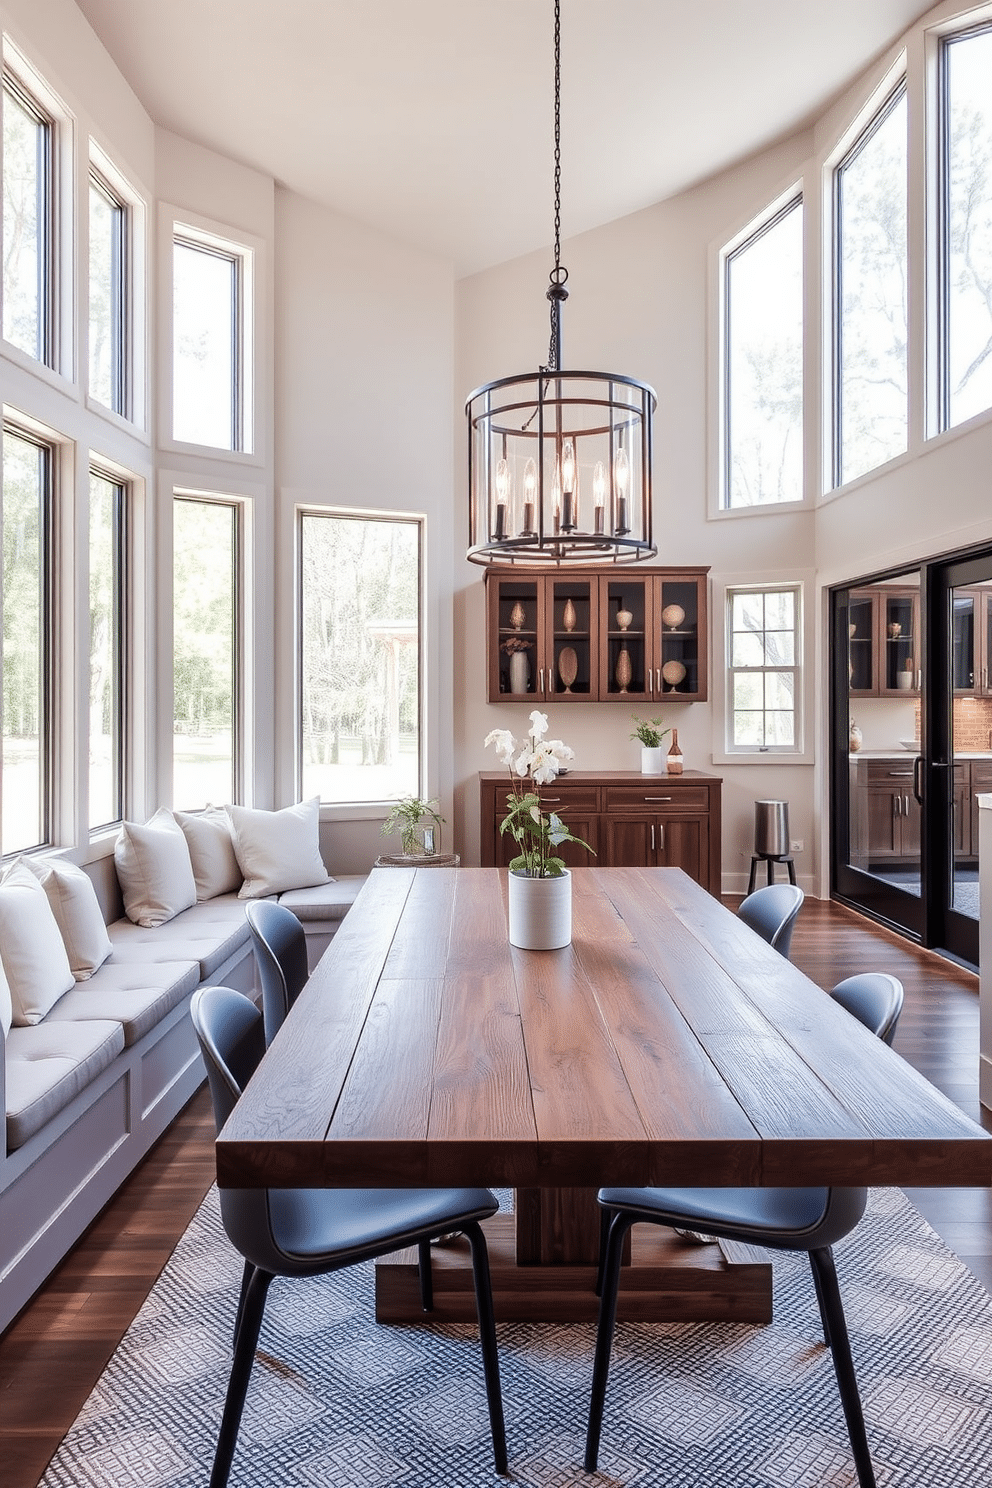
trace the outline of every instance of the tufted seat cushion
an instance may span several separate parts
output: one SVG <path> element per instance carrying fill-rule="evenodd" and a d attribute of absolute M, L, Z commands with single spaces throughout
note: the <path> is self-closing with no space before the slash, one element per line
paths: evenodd
<path fill-rule="evenodd" d="M 200 966 L 200 980 L 208 980 L 222 963 L 248 941 L 249 936 L 244 903 L 232 894 L 219 896 L 186 909 L 170 921 L 166 927 L 148 928 L 136 925 L 127 920 L 114 921 L 109 930 L 113 951 L 112 962 L 142 963 L 194 961 Z"/>
<path fill-rule="evenodd" d="M 279 903 L 290 908 L 303 923 L 318 921 L 341 922 L 366 880 L 365 875 L 341 876 L 312 887 L 285 891 L 279 895 Z"/>
<path fill-rule="evenodd" d="M 198 961 L 117 962 L 112 960 L 103 965 L 92 977 L 66 994 L 48 1016 L 47 1022 L 78 1022 L 114 1019 L 123 1025 L 125 1046 L 132 1046 L 198 985 L 200 978 Z"/>
<path fill-rule="evenodd" d="M 56 1022 L 47 1019 L 41 1024 L 24 1028 L 12 1028 L 6 1039 L 6 1119 L 8 1152 L 18 1148 L 60 1111 L 124 1050 L 124 1033 L 120 1023 L 105 1019 L 80 1022 Z"/>

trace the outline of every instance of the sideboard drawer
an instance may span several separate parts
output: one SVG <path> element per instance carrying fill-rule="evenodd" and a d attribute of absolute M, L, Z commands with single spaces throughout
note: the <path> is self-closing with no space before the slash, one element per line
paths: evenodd
<path fill-rule="evenodd" d="M 684 787 L 671 785 L 660 776 L 657 784 L 638 786 L 607 786 L 605 790 L 605 807 L 606 811 L 651 809 L 666 811 L 693 811 L 706 810 L 709 805 L 709 789 L 705 786 L 694 785 Z"/>
<path fill-rule="evenodd" d="M 599 791 L 597 787 L 584 785 L 570 787 L 567 781 L 554 780 L 549 786 L 541 788 L 542 808 L 577 810 L 595 812 L 599 811 Z"/>

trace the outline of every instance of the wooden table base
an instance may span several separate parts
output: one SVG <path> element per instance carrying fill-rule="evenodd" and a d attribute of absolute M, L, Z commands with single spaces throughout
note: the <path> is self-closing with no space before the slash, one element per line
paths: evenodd
<path fill-rule="evenodd" d="M 642 1225 L 632 1231 L 632 1265 L 623 1271 L 618 1315 L 621 1319 L 648 1321 L 732 1321 L 768 1324 L 772 1318 L 772 1277 L 770 1265 L 745 1259 L 740 1263 L 727 1259 L 718 1244 L 703 1246 L 682 1240 L 662 1227 Z M 513 1215 L 498 1214 L 484 1224 L 489 1250 L 496 1321 L 596 1322 L 599 1303 L 594 1291 L 596 1269 L 589 1265 L 517 1265 Z M 421 1310 L 416 1249 L 398 1252 L 376 1262 L 376 1319 L 385 1323 L 474 1322 L 476 1317 L 469 1245 L 461 1236 L 451 1243 L 432 1247 L 434 1308 L 428 1315 Z"/>

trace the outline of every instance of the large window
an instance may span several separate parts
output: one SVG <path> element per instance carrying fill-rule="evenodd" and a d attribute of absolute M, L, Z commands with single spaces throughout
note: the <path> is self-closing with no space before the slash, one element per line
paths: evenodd
<path fill-rule="evenodd" d="M 44 844 L 49 838 L 49 703 L 51 612 L 50 538 L 53 450 L 18 431 L 5 426 L 3 434 L 3 664 L 2 854 L 6 854 Z"/>
<path fill-rule="evenodd" d="M 175 235 L 173 247 L 173 435 L 175 440 L 228 450 L 251 449 L 250 392 L 251 370 L 251 254 L 204 236 L 188 236 L 183 229 Z"/>
<path fill-rule="evenodd" d="M 301 784 L 304 797 L 316 795 L 329 802 L 376 801 L 421 794 L 420 527 L 419 520 L 352 516 L 310 511 L 301 515 Z"/>
<path fill-rule="evenodd" d="M 54 188 L 53 161 L 55 127 L 51 118 L 13 75 L 4 71 L 3 92 L 3 338 L 36 360 L 49 364 L 53 361 L 54 284 L 55 280 L 53 237 Z"/>
<path fill-rule="evenodd" d="M 728 658 L 728 753 L 801 752 L 800 705 L 800 587 L 790 587 L 734 589 L 727 592 Z"/>
<path fill-rule="evenodd" d="M 108 408 L 122 415 L 128 414 L 127 356 L 128 348 L 127 323 L 128 297 L 127 271 L 128 259 L 128 207 L 98 172 L 91 172 L 89 186 L 89 391 L 92 397 Z"/>
<path fill-rule="evenodd" d="M 943 161 L 942 186 L 942 392 L 941 427 L 951 427 L 992 406 L 992 27 L 946 39 L 941 49 Z"/>
<path fill-rule="evenodd" d="M 125 641 L 125 531 L 127 486 L 118 480 L 97 470 L 91 470 L 89 498 L 89 603 L 90 625 L 89 671 L 89 825 L 91 830 L 119 820 L 123 817 Z"/>
<path fill-rule="evenodd" d="M 907 168 L 907 106 L 905 84 L 900 83 L 836 169 L 834 485 L 849 482 L 905 451 L 908 437 Z"/>
<path fill-rule="evenodd" d="M 237 799 L 239 611 L 239 506 L 234 503 L 181 496 L 174 501 L 173 651 L 174 723 L 174 803 L 182 809 L 195 809 Z"/>
<path fill-rule="evenodd" d="M 801 197 L 796 197 L 748 233 L 743 242 L 726 255 L 724 286 L 724 450 L 723 507 L 743 507 L 801 500 L 803 496 L 803 211 Z"/>

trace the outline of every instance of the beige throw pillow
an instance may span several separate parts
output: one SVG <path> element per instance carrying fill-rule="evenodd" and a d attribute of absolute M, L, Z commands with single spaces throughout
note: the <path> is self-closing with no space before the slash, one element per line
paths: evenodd
<path fill-rule="evenodd" d="M 165 923 L 196 902 L 196 887 L 185 835 L 171 812 L 161 807 L 145 825 L 125 822 L 115 846 L 115 861 L 127 915 L 133 922 L 145 927 L 154 927 Z"/>
<path fill-rule="evenodd" d="M 75 981 L 87 980 L 110 956 L 112 948 L 105 921 L 91 880 L 81 868 L 66 859 L 26 858 L 20 860 L 36 877 L 44 889 L 64 943 Z"/>
<path fill-rule="evenodd" d="M 46 893 L 36 877 L 21 861 L 12 866 L 0 882 L 0 957 L 10 992 L 13 1026 L 28 1026 L 39 1023 L 60 998 L 75 985 L 64 944 Z"/>
<path fill-rule="evenodd" d="M 224 807 L 232 826 L 235 852 L 244 880 L 238 897 L 252 899 L 292 889 L 309 887 L 330 881 L 320 856 L 318 835 L 319 813 L 319 797 L 278 811 L 257 810 L 234 805 Z"/>
<path fill-rule="evenodd" d="M 209 807 L 199 813 L 174 812 L 175 818 L 184 833 L 189 851 L 196 889 L 197 902 L 201 902 L 223 894 L 239 890 L 242 884 L 242 876 L 235 853 L 230 822 L 226 812 L 221 808 Z"/>

